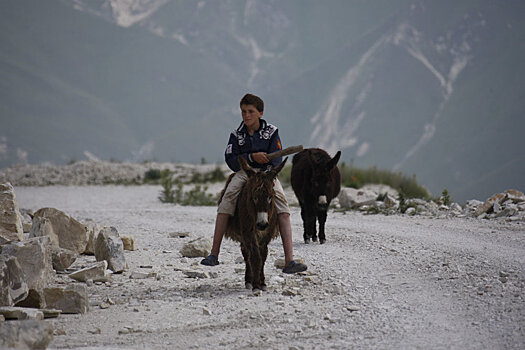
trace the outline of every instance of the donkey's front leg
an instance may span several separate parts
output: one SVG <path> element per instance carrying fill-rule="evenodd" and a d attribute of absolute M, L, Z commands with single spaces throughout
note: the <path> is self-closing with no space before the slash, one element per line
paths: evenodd
<path fill-rule="evenodd" d="M 257 289 L 261 289 L 261 255 L 256 241 L 250 242 L 249 255 L 251 270 L 252 274 L 252 278 L 251 282 L 254 290 Z"/>
<path fill-rule="evenodd" d="M 245 245 L 245 244 L 241 243 L 241 250 L 245 263 L 245 285 L 246 289 L 252 289 L 253 287 L 252 282 L 253 278 L 252 269 L 250 261 L 250 255 L 249 251 Z"/>
<path fill-rule="evenodd" d="M 265 283 L 264 267 L 267 259 L 268 251 L 268 242 L 263 242 L 260 247 L 261 257 L 260 277 L 260 281 L 261 289 L 266 292 L 267 287 Z"/>
<path fill-rule="evenodd" d="M 319 210 L 317 214 L 318 218 L 319 226 L 319 238 L 320 244 L 324 244 L 326 242 L 325 229 L 325 225 L 327 217 L 327 210 Z"/>
<path fill-rule="evenodd" d="M 309 207 L 305 204 L 301 204 L 301 215 L 303 222 L 303 227 L 304 231 L 303 236 L 305 244 L 308 244 L 310 240 L 317 241 L 316 232 L 316 218 L 314 209 Z"/>

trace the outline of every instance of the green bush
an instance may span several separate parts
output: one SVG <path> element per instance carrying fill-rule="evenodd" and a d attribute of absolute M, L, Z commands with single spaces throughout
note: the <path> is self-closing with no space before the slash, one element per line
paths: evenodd
<path fill-rule="evenodd" d="M 451 203 L 451 199 L 448 190 L 445 188 L 442 193 L 441 200 L 444 205 L 449 206 Z"/>
<path fill-rule="evenodd" d="M 216 205 L 216 199 L 213 195 L 206 193 L 207 187 L 202 187 L 198 185 L 186 192 L 184 190 L 184 184 L 179 181 L 174 181 L 171 172 L 167 171 L 162 173 L 161 183 L 162 189 L 158 199 L 165 203 L 171 203 L 180 204 L 186 206 L 190 205 L 193 206 L 211 206 Z M 173 188 L 175 184 L 177 188 Z"/>
<path fill-rule="evenodd" d="M 343 162 L 339 167 L 342 178 L 342 186 L 349 187 L 359 188 L 367 184 L 381 184 L 388 185 L 404 195 L 407 198 L 416 198 L 429 199 L 430 197 L 428 190 L 418 183 L 415 176 L 410 177 L 398 172 L 394 172 L 386 170 L 380 170 L 375 167 L 371 167 L 367 169 L 362 169 L 352 166 L 348 166 Z"/>
<path fill-rule="evenodd" d="M 146 171 L 144 175 L 144 182 L 148 183 L 151 182 L 158 182 L 161 178 L 161 170 L 159 169 L 150 169 Z"/>
<path fill-rule="evenodd" d="M 352 166 L 347 166 L 344 162 L 338 166 L 342 177 L 342 186 L 346 187 L 359 188 L 367 184 L 381 184 L 388 185 L 404 195 L 407 198 L 416 198 L 429 199 L 430 197 L 428 190 L 417 182 L 415 175 L 411 177 L 402 174 L 398 172 L 394 172 L 386 170 L 378 170 L 375 166 L 368 169 L 363 169 Z M 286 165 L 279 175 L 279 179 L 283 185 L 291 185 L 291 165 Z"/>
<path fill-rule="evenodd" d="M 226 180 L 226 177 L 224 173 L 218 165 L 215 169 L 209 172 L 205 173 L 194 173 L 190 180 L 189 179 L 189 183 L 214 183 L 221 182 Z"/>
<path fill-rule="evenodd" d="M 162 189 L 161 194 L 160 192 L 159 198 L 161 202 L 168 203 L 172 203 L 176 202 L 175 193 L 174 189 L 173 188 L 173 180 L 170 173 L 167 175 L 162 177 L 161 181 Z"/>
<path fill-rule="evenodd" d="M 212 206 L 216 205 L 216 198 L 212 194 L 206 193 L 207 188 L 205 185 L 202 189 L 200 185 L 195 186 L 194 188 L 187 192 L 182 192 L 182 184 L 179 184 L 177 199 L 177 203 L 186 206 L 190 205 L 191 206 Z"/>

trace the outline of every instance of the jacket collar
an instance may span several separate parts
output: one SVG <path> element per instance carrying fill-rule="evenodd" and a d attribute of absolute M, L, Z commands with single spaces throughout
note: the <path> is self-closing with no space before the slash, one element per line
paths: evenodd
<path fill-rule="evenodd" d="M 238 132 L 247 133 L 248 131 L 246 126 L 243 121 L 241 123 L 237 129 Z M 260 125 L 258 130 L 257 131 L 263 130 L 267 126 L 267 122 L 263 119 L 261 117 L 260 121 Z"/>

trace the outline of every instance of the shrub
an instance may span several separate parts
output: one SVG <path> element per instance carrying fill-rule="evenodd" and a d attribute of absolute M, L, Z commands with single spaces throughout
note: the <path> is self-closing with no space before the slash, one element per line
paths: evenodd
<path fill-rule="evenodd" d="M 451 202 L 450 196 L 447 189 L 445 188 L 442 193 L 441 200 L 444 205 L 448 206 L 452 203 Z"/>
<path fill-rule="evenodd" d="M 173 180 L 170 173 L 165 176 L 163 176 L 161 180 L 162 190 L 158 198 L 162 201 L 160 202 L 168 203 L 172 203 L 176 202 L 175 193 L 173 189 Z"/>
<path fill-rule="evenodd" d="M 179 181 L 174 181 L 171 172 L 167 171 L 162 173 L 161 181 L 162 189 L 159 196 L 159 200 L 165 203 L 171 203 L 180 204 L 186 206 L 190 205 L 197 206 L 211 206 L 216 205 L 216 199 L 213 195 L 206 193 L 207 187 L 202 188 L 199 184 L 186 192 L 184 190 L 184 184 Z M 175 184 L 177 188 L 173 188 Z"/>
<path fill-rule="evenodd" d="M 417 209 L 417 206 L 413 203 L 409 203 L 409 202 L 403 192 L 399 192 L 398 201 L 399 199 L 399 210 L 401 213 L 405 213 L 406 212 L 408 208 L 412 207 L 416 209 Z"/>
<path fill-rule="evenodd" d="M 217 167 L 213 170 L 209 172 L 205 173 L 194 173 L 188 183 L 212 183 L 221 182 L 226 180 L 226 177 L 224 173 L 219 166 L 215 166 Z"/>
<path fill-rule="evenodd" d="M 206 193 L 207 188 L 205 185 L 202 189 L 200 185 L 195 186 L 194 188 L 187 192 L 182 192 L 182 185 L 180 184 L 177 203 L 185 206 L 189 205 L 194 206 L 212 206 L 216 205 L 216 198 L 212 194 Z"/>
<path fill-rule="evenodd" d="M 399 192 L 403 192 L 406 198 L 416 198 L 429 199 L 431 194 L 421 185 L 417 181 L 415 175 L 411 177 L 402 174 L 398 172 L 394 172 L 386 170 L 379 170 L 375 167 L 371 167 L 367 169 L 356 168 L 352 165 L 348 166 L 343 162 L 338 166 L 341 174 L 342 182 L 342 186 L 346 187 L 350 187 L 358 189 L 367 184 L 381 184 L 388 185 Z M 291 185 L 291 165 L 286 165 L 279 175 L 279 179 L 283 185 Z"/>
<path fill-rule="evenodd" d="M 159 169 L 150 169 L 146 171 L 144 175 L 144 182 L 148 183 L 150 182 L 154 182 L 154 183 L 158 182 L 161 178 L 162 177 L 161 170 Z"/>
<path fill-rule="evenodd" d="M 343 186 L 348 187 L 359 188 L 367 184 L 381 184 L 388 185 L 404 195 L 407 198 L 419 198 L 426 199 L 430 198 L 429 192 L 421 185 L 417 181 L 415 175 L 411 177 L 404 175 L 399 172 L 394 172 L 386 170 L 380 170 L 375 167 L 371 167 L 367 169 L 363 169 L 357 168 L 352 165 L 348 166 L 343 162 L 339 167 L 341 173 Z"/>

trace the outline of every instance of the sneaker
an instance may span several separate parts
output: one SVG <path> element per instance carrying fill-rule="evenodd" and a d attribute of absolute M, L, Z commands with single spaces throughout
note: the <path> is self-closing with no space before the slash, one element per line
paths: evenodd
<path fill-rule="evenodd" d="M 215 266 L 219 264 L 218 258 L 215 255 L 211 254 L 210 255 L 203 259 L 201 262 L 202 265 L 211 266 Z"/>
<path fill-rule="evenodd" d="M 292 260 L 282 271 L 285 273 L 291 274 L 305 271 L 307 270 L 307 266 L 304 264 L 297 262 L 294 260 Z"/>

